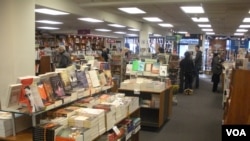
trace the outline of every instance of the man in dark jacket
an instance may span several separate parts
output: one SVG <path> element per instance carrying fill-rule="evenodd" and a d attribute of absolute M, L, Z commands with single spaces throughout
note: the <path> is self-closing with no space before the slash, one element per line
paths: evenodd
<path fill-rule="evenodd" d="M 192 59 L 191 56 L 190 52 L 186 51 L 184 55 L 185 55 L 185 58 L 180 61 L 180 73 L 183 74 L 184 78 L 184 87 L 187 91 L 188 88 L 191 92 L 192 90 L 193 75 L 194 71 L 194 64 Z"/>
<path fill-rule="evenodd" d="M 218 85 L 220 81 L 220 76 L 222 72 L 223 68 L 222 63 L 223 61 L 218 53 L 214 53 L 212 61 L 212 78 L 213 86 L 212 90 L 213 92 L 217 92 L 218 88 Z"/>
<path fill-rule="evenodd" d="M 202 67 L 202 52 L 200 50 L 200 46 L 198 45 L 195 46 L 196 55 L 194 60 L 195 70 L 195 88 L 199 88 L 199 73 Z"/>
<path fill-rule="evenodd" d="M 66 51 L 64 47 L 60 46 L 59 48 L 58 46 L 58 50 L 59 54 L 58 53 L 59 57 L 58 55 L 59 59 L 58 57 L 58 63 L 57 67 L 60 68 L 65 68 L 71 65 L 72 63 L 70 56 L 71 55 L 67 52 Z"/>

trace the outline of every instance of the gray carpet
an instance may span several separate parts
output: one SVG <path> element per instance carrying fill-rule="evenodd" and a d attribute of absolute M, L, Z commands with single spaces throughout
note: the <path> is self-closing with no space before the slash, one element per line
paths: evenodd
<path fill-rule="evenodd" d="M 221 124 L 223 112 L 222 105 L 222 93 L 212 93 L 212 88 L 211 77 L 204 75 L 200 75 L 200 89 L 194 89 L 194 95 L 190 95 L 190 96 L 182 94 L 177 94 L 178 104 L 173 106 L 173 112 L 171 117 L 169 121 L 165 123 L 165 124 L 158 132 L 141 130 L 140 135 L 140 141 L 221 141 Z M 221 89 L 221 86 L 218 87 Z"/>

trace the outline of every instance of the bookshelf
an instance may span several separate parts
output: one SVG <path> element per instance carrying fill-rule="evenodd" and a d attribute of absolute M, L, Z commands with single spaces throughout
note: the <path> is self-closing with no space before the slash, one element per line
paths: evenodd
<path fill-rule="evenodd" d="M 113 76 L 114 78 L 115 76 L 116 80 L 117 78 L 119 83 L 118 84 L 124 80 L 125 78 L 126 64 L 123 58 L 122 54 L 112 54 L 112 58 L 110 63 L 111 69 L 111 73 Z"/>
<path fill-rule="evenodd" d="M 144 127 L 150 127 L 156 129 L 162 127 L 165 122 L 171 117 L 172 111 L 172 88 L 170 85 L 169 87 L 161 89 L 140 89 L 140 91 L 138 95 L 133 88 L 120 88 L 119 87 L 118 92 L 123 93 L 127 96 L 132 96 L 139 97 L 140 101 L 140 109 L 141 125 Z"/>
<path fill-rule="evenodd" d="M 223 124 L 228 124 L 233 125 L 238 124 L 236 125 L 243 124 L 250 124 L 250 110 L 249 112 L 250 107 L 249 102 L 250 104 L 250 94 L 249 96 L 250 90 L 250 86 L 249 88 L 246 84 L 249 82 L 250 76 L 250 70 L 237 69 L 233 69 L 232 72 L 231 76 L 231 80 L 229 88 L 228 95 L 225 102 L 224 111 Z"/>

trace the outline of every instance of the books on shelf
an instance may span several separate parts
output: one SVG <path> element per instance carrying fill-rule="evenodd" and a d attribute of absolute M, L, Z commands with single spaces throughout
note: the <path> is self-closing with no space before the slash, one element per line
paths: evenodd
<path fill-rule="evenodd" d="M 68 73 L 70 79 L 71 85 L 73 88 L 77 86 L 77 80 L 75 71 L 76 69 L 74 65 L 70 65 L 72 66 L 68 66 L 66 69 Z"/>
<path fill-rule="evenodd" d="M 132 64 L 127 64 L 126 67 L 126 74 L 128 74 L 132 73 Z"/>
<path fill-rule="evenodd" d="M 145 71 L 147 72 L 151 72 L 152 67 L 152 63 L 146 63 L 145 66 Z"/>
<path fill-rule="evenodd" d="M 159 75 L 162 76 L 168 76 L 168 69 L 167 64 L 162 64 L 161 66 L 160 64 L 160 68 Z"/>
<path fill-rule="evenodd" d="M 145 67 L 145 62 L 139 61 L 139 64 L 138 71 L 144 71 Z"/>
<path fill-rule="evenodd" d="M 160 66 L 160 64 L 156 62 L 152 64 L 152 66 L 151 73 L 158 74 L 159 74 Z"/>
<path fill-rule="evenodd" d="M 13 84 L 9 85 L 8 91 L 6 96 L 6 100 L 3 102 L 5 102 L 2 107 L 5 110 L 15 111 L 19 111 L 21 107 L 21 105 L 19 105 L 19 99 L 21 92 L 22 88 L 22 84 L 18 83 L 20 84 Z"/>
<path fill-rule="evenodd" d="M 71 91 L 72 89 L 71 80 L 70 82 L 70 77 L 66 69 L 64 68 L 56 68 L 55 71 L 56 73 L 57 71 L 60 76 L 63 82 L 64 87 L 65 91 Z"/>
<path fill-rule="evenodd" d="M 89 86 L 87 78 L 86 73 L 85 71 L 77 70 L 76 70 L 77 84 L 78 87 L 81 88 L 88 88 Z"/>
<path fill-rule="evenodd" d="M 52 102 L 56 100 L 56 96 L 55 98 L 51 83 L 50 78 L 52 76 L 57 75 L 57 73 L 54 73 L 50 72 L 52 73 L 47 73 L 39 75 L 40 79 L 40 81 L 43 85 L 48 98 L 49 102 Z"/>
<path fill-rule="evenodd" d="M 53 75 L 55 76 L 51 76 L 50 79 L 51 84 L 54 96 L 56 99 L 60 99 L 62 97 L 66 95 L 63 85 L 63 83 L 61 77 L 58 75 Z"/>
<path fill-rule="evenodd" d="M 132 71 L 138 71 L 139 70 L 139 66 L 140 62 L 139 60 L 134 60 L 132 63 Z"/>
<path fill-rule="evenodd" d="M 92 83 L 92 87 L 99 87 L 100 86 L 100 82 L 98 77 L 97 72 L 96 70 L 91 70 L 89 71 L 88 72 L 88 73 Z"/>

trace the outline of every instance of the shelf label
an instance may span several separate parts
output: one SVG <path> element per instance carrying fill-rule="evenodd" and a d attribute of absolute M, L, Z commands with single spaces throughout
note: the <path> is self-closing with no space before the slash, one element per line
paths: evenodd
<path fill-rule="evenodd" d="M 132 134 L 132 132 L 129 132 L 126 136 L 126 141 L 131 138 Z"/>
<path fill-rule="evenodd" d="M 136 134 L 141 128 L 141 126 L 139 125 L 134 129 L 133 133 Z"/>

